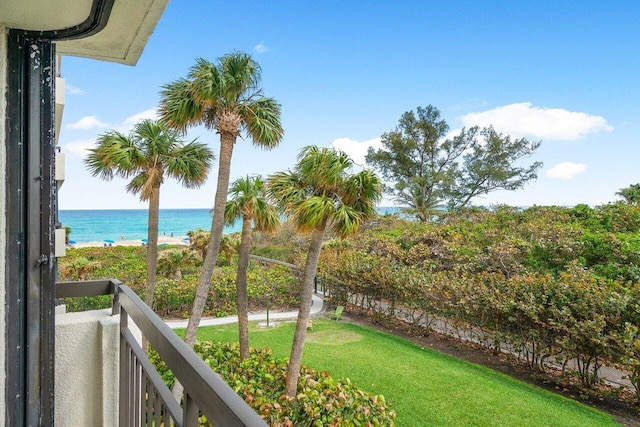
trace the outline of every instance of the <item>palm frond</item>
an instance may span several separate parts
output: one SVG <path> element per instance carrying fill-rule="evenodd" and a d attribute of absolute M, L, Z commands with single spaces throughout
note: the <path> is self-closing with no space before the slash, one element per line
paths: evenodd
<path fill-rule="evenodd" d="M 223 96 L 228 105 L 233 104 L 240 104 L 244 100 L 250 99 L 259 90 L 257 89 L 261 80 L 261 69 L 258 63 L 248 54 L 241 52 L 234 52 L 219 59 L 224 91 Z"/>
<path fill-rule="evenodd" d="M 168 126 L 177 130 L 183 134 L 189 126 L 201 124 L 205 122 L 205 114 L 206 110 L 204 105 L 196 100 L 194 96 L 193 82 L 185 79 L 179 79 L 162 87 L 159 111 L 160 117 Z"/>
<path fill-rule="evenodd" d="M 247 176 L 235 180 L 231 185 L 229 191 L 230 201 L 228 201 L 225 207 L 225 218 L 228 224 L 241 217 L 252 219 L 255 228 L 264 231 L 273 231 L 279 224 L 279 218 L 275 208 L 268 203 L 265 183 L 260 176 Z"/>
<path fill-rule="evenodd" d="M 148 177 L 145 170 L 137 175 L 127 184 L 126 189 L 129 192 L 133 194 L 139 194 L 140 200 L 144 201 L 148 200 L 150 196 L 150 192 L 146 191 L 145 193 L 145 187 L 149 188 L 148 187 Z"/>
<path fill-rule="evenodd" d="M 334 201 L 330 198 L 325 196 L 312 196 L 305 200 L 297 206 L 293 213 L 295 220 L 298 224 L 303 224 L 312 228 L 318 227 L 326 223 L 331 218 L 335 211 Z"/>
<path fill-rule="evenodd" d="M 261 148 L 266 149 L 271 149 L 277 146 L 282 140 L 284 133 L 280 119 L 281 113 L 281 106 L 272 98 L 263 98 L 240 105 L 239 114 L 244 118 L 245 128 L 247 133 L 255 144 Z"/>
<path fill-rule="evenodd" d="M 375 205 L 382 195 L 382 185 L 380 179 L 373 172 L 366 170 L 353 175 L 348 174 L 353 162 L 346 153 L 334 149 L 309 146 L 301 150 L 295 170 L 275 173 L 268 178 L 268 189 L 271 199 L 280 207 L 281 211 L 293 219 L 300 229 L 322 229 L 329 224 L 342 238 L 355 232 L 363 221 L 375 215 Z"/>
<path fill-rule="evenodd" d="M 126 178 L 136 171 L 140 161 L 141 154 L 139 149 L 133 141 L 118 131 L 111 131 L 100 136 L 97 141 L 97 147 L 89 150 L 89 154 L 83 161 L 93 176 L 97 176 L 105 180 L 109 180 L 116 176 L 120 176 Z"/>
<path fill-rule="evenodd" d="M 349 206 L 343 204 L 336 208 L 332 217 L 332 227 L 339 236 L 343 238 L 356 232 L 360 226 L 364 218 L 364 214 Z"/>
<path fill-rule="evenodd" d="M 206 109 L 221 109 L 224 105 L 223 101 L 224 95 L 224 77 L 218 65 L 212 63 L 202 58 L 196 58 L 196 64 L 190 69 L 189 78 L 191 82 L 191 94 L 194 100 Z"/>
<path fill-rule="evenodd" d="M 212 162 L 214 159 L 214 155 L 210 148 L 205 144 L 194 141 L 185 145 L 177 145 L 168 155 L 166 159 L 166 166 L 167 174 L 188 188 L 196 188 L 202 185 L 206 181 Z"/>
<path fill-rule="evenodd" d="M 237 220 L 243 217 L 242 205 L 236 201 L 231 200 L 226 203 L 224 212 L 225 224 L 230 226 L 234 224 L 236 220 Z"/>

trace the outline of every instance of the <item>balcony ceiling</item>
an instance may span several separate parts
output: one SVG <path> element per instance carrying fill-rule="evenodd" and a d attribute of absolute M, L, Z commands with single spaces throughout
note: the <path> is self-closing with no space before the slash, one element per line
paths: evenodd
<path fill-rule="evenodd" d="M 71 55 L 122 63 L 131 65 L 135 64 L 161 16 L 169 0 L 115 0 L 108 23 L 102 31 L 86 38 L 57 42 L 57 52 L 64 55 Z M 61 30 L 80 24 L 88 18 L 94 0 L 0 0 L 0 21 L 6 28 L 39 31 Z"/>

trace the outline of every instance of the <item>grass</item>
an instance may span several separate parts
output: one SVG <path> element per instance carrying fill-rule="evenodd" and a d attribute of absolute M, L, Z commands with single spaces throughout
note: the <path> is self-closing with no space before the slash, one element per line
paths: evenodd
<path fill-rule="evenodd" d="M 384 395 L 398 413 L 397 426 L 544 426 L 609 426 L 618 425 L 611 416 L 579 403 L 482 367 L 424 348 L 395 336 L 353 324 L 317 318 L 308 334 L 303 357 L 304 364 L 317 370 L 327 370 L 335 377 L 348 377 L 365 391 Z M 289 321 L 271 329 L 259 329 L 253 324 L 250 333 L 251 347 L 270 347 L 276 357 L 288 357 L 295 324 Z M 237 325 L 218 327 L 202 327 L 199 332 L 198 339 L 224 342 L 237 341 Z"/>

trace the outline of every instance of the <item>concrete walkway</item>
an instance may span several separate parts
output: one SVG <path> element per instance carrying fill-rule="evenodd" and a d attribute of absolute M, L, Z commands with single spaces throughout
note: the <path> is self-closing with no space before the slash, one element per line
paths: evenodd
<path fill-rule="evenodd" d="M 237 323 L 237 316 L 226 316 L 228 317 L 210 318 L 203 318 L 200 323 L 201 326 L 223 325 L 228 324 Z M 298 310 L 293 311 L 284 312 L 270 311 L 269 314 L 269 322 L 291 320 L 296 320 L 298 315 Z M 325 310 L 322 294 L 313 294 L 312 299 L 310 317 L 321 313 Z M 165 322 L 171 329 L 185 329 L 187 326 L 188 320 L 170 320 Z M 266 321 L 267 316 L 267 312 L 261 312 L 259 313 L 249 314 L 249 321 Z"/>

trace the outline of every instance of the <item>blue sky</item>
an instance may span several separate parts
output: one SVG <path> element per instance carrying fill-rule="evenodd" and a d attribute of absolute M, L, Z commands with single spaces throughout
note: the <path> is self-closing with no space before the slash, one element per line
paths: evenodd
<path fill-rule="evenodd" d="M 269 152 L 254 148 L 249 140 L 239 140 L 234 151 L 231 180 L 250 173 L 265 175 L 292 167 L 300 148 L 307 145 L 334 146 L 350 153 L 358 163 L 369 145 L 377 146 L 381 134 L 393 130 L 403 112 L 431 104 L 438 107 L 453 131 L 465 126 L 493 124 L 499 132 L 543 142 L 531 160 L 545 163 L 536 180 L 517 192 L 499 191 L 474 200 L 474 204 L 548 205 L 601 204 L 616 200 L 615 192 L 640 180 L 640 1 L 552 1 L 534 2 L 490 1 L 257 1 L 171 0 L 136 67 L 64 56 L 61 71 L 66 81 L 66 102 L 59 142 L 67 157 L 66 181 L 59 194 L 60 209 L 109 209 L 146 208 L 146 204 L 124 190 L 125 181 L 103 182 L 87 173 L 81 161 L 99 134 L 115 128 L 126 132 L 137 120 L 154 115 L 162 85 L 186 75 L 198 56 L 212 61 L 235 50 L 251 53 L 262 67 L 264 93 L 280 101 L 285 136 L 280 146 Z M 161 208 L 212 208 L 216 181 L 216 162 L 205 187 L 189 191 L 168 180 L 161 189 Z M 218 152 L 218 136 L 203 129 L 191 129 L 186 139 L 200 138 Z"/>

